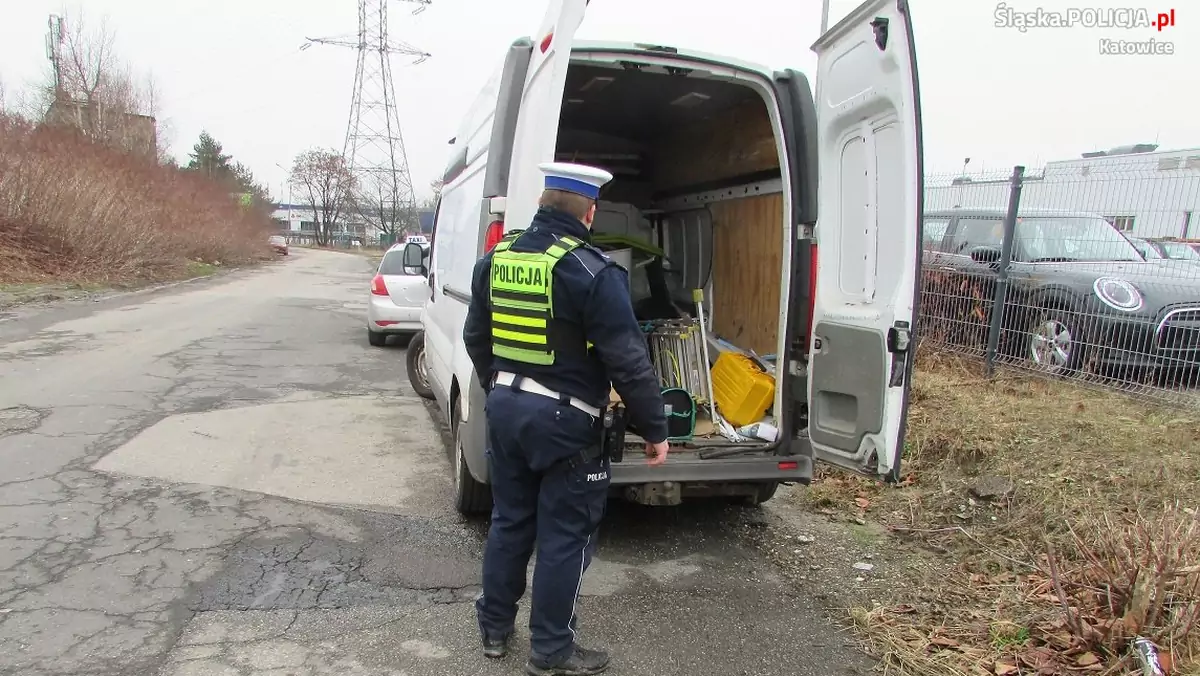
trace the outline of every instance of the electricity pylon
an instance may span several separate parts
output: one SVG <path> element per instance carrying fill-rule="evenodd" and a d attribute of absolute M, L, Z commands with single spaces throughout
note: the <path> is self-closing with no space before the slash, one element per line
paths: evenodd
<path fill-rule="evenodd" d="M 394 235 L 417 226 L 416 202 L 397 110 L 391 63 L 391 54 L 416 57 L 414 63 L 420 63 L 431 56 L 407 43 L 389 41 L 388 32 L 388 0 L 358 0 L 358 32 L 355 37 L 309 38 L 305 48 L 314 43 L 354 48 L 358 53 L 351 105 L 343 149 L 343 157 L 356 181 L 351 201 L 353 211 L 382 235 Z M 413 14 L 421 12 L 433 0 L 398 0 L 418 5 Z"/>

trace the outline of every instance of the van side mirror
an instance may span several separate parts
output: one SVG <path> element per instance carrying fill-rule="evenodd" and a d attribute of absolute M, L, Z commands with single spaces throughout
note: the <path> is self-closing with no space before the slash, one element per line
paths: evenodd
<path fill-rule="evenodd" d="M 425 264 L 423 247 L 419 243 L 413 242 L 406 244 L 403 252 L 402 265 L 406 274 L 415 275 L 427 276 L 427 269 Z"/>
<path fill-rule="evenodd" d="M 980 246 L 973 248 L 970 252 L 970 256 L 973 261 L 994 267 L 998 265 L 1002 255 L 1001 248 L 990 246 Z"/>

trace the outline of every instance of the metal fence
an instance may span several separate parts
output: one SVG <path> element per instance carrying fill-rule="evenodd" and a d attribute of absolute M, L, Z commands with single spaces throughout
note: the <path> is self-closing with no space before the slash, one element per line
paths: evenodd
<path fill-rule="evenodd" d="M 990 371 L 997 363 L 1123 391 L 1183 406 L 1200 406 L 1200 152 L 1095 157 L 1053 164 L 1034 172 L 1018 166 L 1011 173 L 932 176 L 926 179 L 922 302 L 919 325 L 923 342 L 982 358 Z"/>

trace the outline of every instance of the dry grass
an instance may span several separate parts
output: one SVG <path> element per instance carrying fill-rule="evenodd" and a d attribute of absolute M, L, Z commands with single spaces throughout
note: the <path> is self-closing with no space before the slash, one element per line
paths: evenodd
<path fill-rule="evenodd" d="M 270 257 L 265 241 L 271 224 L 267 215 L 242 209 L 228 192 L 211 181 L 88 141 L 71 130 L 35 127 L 17 118 L 0 115 L 0 284 L 44 281 L 125 284 L 189 277 L 196 263 L 238 265 Z"/>
<path fill-rule="evenodd" d="M 927 353 L 921 360 L 913 390 L 903 481 L 895 488 L 829 474 L 800 496 L 814 508 L 880 521 L 897 537 L 944 555 L 945 568 L 916 585 L 920 590 L 885 606 L 855 609 L 851 616 L 870 646 L 903 674 L 988 674 L 1131 673 L 1130 641 L 1140 635 L 1154 641 L 1173 673 L 1200 673 L 1200 527 L 1195 510 L 1200 499 L 1200 417 L 1140 404 L 1126 397 L 1022 375 L 1002 374 L 988 382 L 971 361 Z"/>

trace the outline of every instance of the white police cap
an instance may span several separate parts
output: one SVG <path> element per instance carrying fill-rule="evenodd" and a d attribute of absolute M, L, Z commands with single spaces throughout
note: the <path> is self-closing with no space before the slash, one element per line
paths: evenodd
<path fill-rule="evenodd" d="M 551 162 L 538 165 L 540 170 L 545 174 L 545 188 L 580 194 L 593 200 L 598 200 L 600 188 L 612 180 L 614 176 L 605 170 L 589 166 L 570 163 Z"/>

